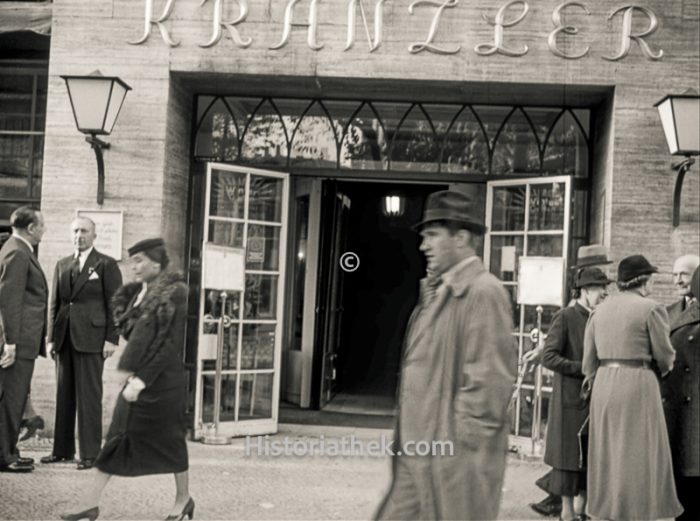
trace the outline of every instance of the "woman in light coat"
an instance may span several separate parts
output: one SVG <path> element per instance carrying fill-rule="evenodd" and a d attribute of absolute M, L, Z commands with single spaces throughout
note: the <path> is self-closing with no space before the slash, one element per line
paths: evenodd
<path fill-rule="evenodd" d="M 612 520 L 650 520 L 674 518 L 682 512 L 674 483 L 670 446 L 665 423 L 658 380 L 652 368 L 653 362 L 664 375 L 672 369 L 675 353 L 670 341 L 668 318 L 665 308 L 647 297 L 651 287 L 651 275 L 658 271 L 641 254 L 622 259 L 618 268 L 618 285 L 621 291 L 607 299 L 592 314 L 585 331 L 583 365 L 583 372 L 588 380 L 593 380 L 590 408 L 590 428 L 588 452 L 588 514 L 594 518 Z"/>

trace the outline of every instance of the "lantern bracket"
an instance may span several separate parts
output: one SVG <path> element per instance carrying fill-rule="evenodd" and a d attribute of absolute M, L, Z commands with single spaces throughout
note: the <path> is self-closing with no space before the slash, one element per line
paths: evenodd
<path fill-rule="evenodd" d="M 674 192 L 673 205 L 673 226 L 674 228 L 678 226 L 680 222 L 680 212 L 682 188 L 685 175 L 688 170 L 695 162 L 694 158 L 687 156 L 683 161 L 682 161 L 671 166 L 677 173 Z"/>
<path fill-rule="evenodd" d="M 93 134 L 85 137 L 86 142 L 90 144 L 95 153 L 97 164 L 98 175 L 97 194 L 97 204 L 101 206 L 104 201 L 104 187 L 105 179 L 104 170 L 103 149 L 110 149 L 110 144 L 98 138 Z"/>

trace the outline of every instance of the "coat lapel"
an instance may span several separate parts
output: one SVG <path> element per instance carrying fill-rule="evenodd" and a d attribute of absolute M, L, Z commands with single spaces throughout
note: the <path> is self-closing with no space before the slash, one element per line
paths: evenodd
<path fill-rule="evenodd" d="M 691 304 L 680 314 L 674 322 L 671 327 L 671 333 L 678 329 L 687 325 L 700 322 L 700 308 L 695 304 Z"/>
<path fill-rule="evenodd" d="M 94 269 L 97 262 L 97 253 L 95 249 L 93 249 L 88 256 L 75 284 L 74 285 L 71 294 L 71 299 L 74 299 L 75 297 L 80 291 L 88 280 L 90 275 Z"/>

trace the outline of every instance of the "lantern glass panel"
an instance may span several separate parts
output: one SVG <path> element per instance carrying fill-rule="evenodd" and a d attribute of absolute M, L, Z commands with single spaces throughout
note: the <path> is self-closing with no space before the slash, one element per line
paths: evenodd
<path fill-rule="evenodd" d="M 672 99 L 669 97 L 657 106 L 670 153 L 673 154 L 677 153 L 678 149 L 675 124 L 673 114 L 673 110 Z"/>
<path fill-rule="evenodd" d="M 700 152 L 700 97 L 680 97 L 673 100 L 678 147 L 680 153 L 688 153 L 696 155 Z"/>
<path fill-rule="evenodd" d="M 67 80 L 69 92 L 74 111 L 77 126 L 79 131 L 84 133 L 105 134 L 104 126 L 105 115 L 109 102 L 112 80 L 98 80 L 87 78 L 72 78 Z"/>
<path fill-rule="evenodd" d="M 110 98 L 104 125 L 104 129 L 107 134 L 111 133 L 126 94 L 127 90 L 123 85 L 118 82 L 113 80 L 113 86 Z"/>

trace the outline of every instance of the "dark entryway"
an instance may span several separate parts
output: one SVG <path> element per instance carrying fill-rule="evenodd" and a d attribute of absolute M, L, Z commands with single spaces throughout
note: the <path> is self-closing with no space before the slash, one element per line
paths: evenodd
<path fill-rule="evenodd" d="M 327 311 L 325 321 L 334 321 L 334 332 L 329 336 L 320 335 L 315 352 L 323 352 L 326 367 L 317 369 L 316 387 L 322 390 L 320 404 L 325 410 L 353 413 L 390 414 L 394 406 L 404 330 L 418 295 L 419 281 L 425 274 L 425 261 L 419 250 L 420 237 L 411 227 L 420 220 L 426 198 L 430 193 L 448 187 L 440 185 L 344 182 L 328 182 L 325 188 L 324 211 L 322 221 L 322 262 L 319 293 Z M 344 252 L 354 252 L 359 258 L 359 268 L 351 273 L 332 269 Z M 393 217 L 385 214 L 382 208 L 387 194 L 404 198 L 403 215 Z M 332 238 L 335 232 L 344 236 Z"/>

